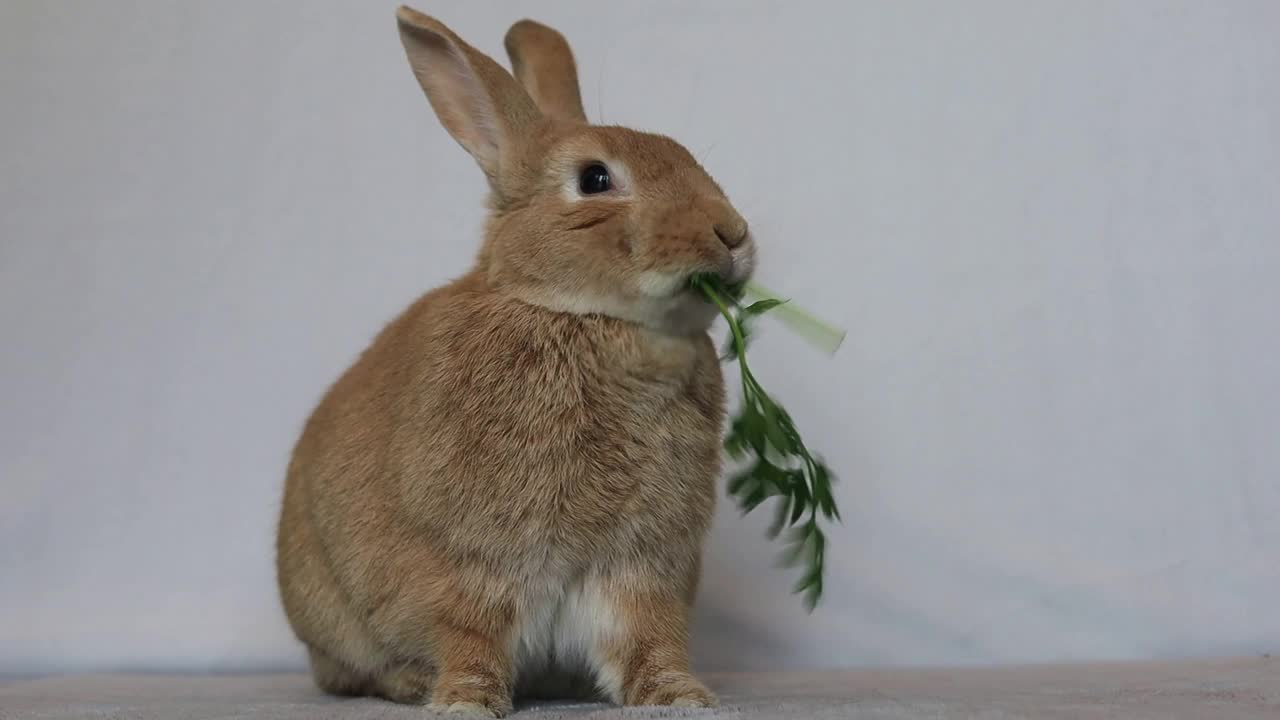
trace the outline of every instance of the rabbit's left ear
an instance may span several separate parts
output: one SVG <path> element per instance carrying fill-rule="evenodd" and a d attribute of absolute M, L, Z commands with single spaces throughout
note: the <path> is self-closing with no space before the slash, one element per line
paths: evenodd
<path fill-rule="evenodd" d="M 506 35 L 504 44 L 512 63 L 515 77 L 546 115 L 582 122 L 587 122 L 581 99 L 576 64 L 571 50 L 565 38 L 556 30 L 531 20 L 526 19 L 515 23 Z"/>

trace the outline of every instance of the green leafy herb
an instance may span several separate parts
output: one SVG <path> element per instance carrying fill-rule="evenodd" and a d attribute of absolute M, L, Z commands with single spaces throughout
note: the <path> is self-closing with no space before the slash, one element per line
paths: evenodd
<path fill-rule="evenodd" d="M 831 488 L 834 477 L 827 466 L 807 449 L 787 412 L 765 392 L 749 368 L 745 353 L 755 320 L 764 314 L 785 307 L 786 301 L 754 288 L 727 285 L 718 275 L 696 275 L 691 281 L 692 287 L 705 295 L 708 301 L 716 305 L 728 324 L 731 333 L 721 358 L 738 361 L 743 389 L 742 406 L 732 419 L 724 447 L 744 467 L 730 478 L 728 490 L 746 514 L 771 498 L 776 499 L 774 519 L 768 530 L 769 538 L 786 532 L 787 548 L 782 558 L 789 565 L 804 564 L 803 574 L 793 591 L 802 593 L 807 609 L 812 610 L 822 596 L 826 539 L 818 520 L 839 521 L 839 516 Z M 797 327 L 808 328 L 807 337 L 834 352 L 844 334 L 798 310 L 790 316 Z M 767 296 L 749 304 L 743 304 L 746 295 Z"/>
<path fill-rule="evenodd" d="M 773 315 L 802 337 L 818 348 L 829 354 L 834 354 L 842 343 L 846 335 L 845 331 L 835 327 L 798 308 L 794 303 L 784 300 L 760 284 L 753 282 L 747 282 L 742 285 L 739 291 L 741 297 L 759 299 L 756 304 L 764 300 L 776 300 L 779 304 L 764 308 L 773 311 Z"/>

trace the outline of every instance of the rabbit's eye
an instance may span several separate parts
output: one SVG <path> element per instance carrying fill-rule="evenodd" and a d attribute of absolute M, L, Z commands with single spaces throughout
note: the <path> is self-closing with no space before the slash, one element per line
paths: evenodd
<path fill-rule="evenodd" d="M 585 168 L 581 173 L 579 179 L 579 188 L 582 194 L 586 195 L 602 193 L 610 190 L 612 186 L 608 168 L 602 164 L 594 163 Z"/>

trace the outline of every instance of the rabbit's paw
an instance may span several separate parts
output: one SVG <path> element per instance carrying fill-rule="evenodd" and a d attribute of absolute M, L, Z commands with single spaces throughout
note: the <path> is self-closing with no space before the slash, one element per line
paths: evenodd
<path fill-rule="evenodd" d="M 718 699 L 700 682 L 691 675 L 681 673 L 661 678 L 660 682 L 651 683 L 644 693 L 632 704 L 654 706 L 670 706 L 688 708 L 709 708 L 718 706 Z"/>
<path fill-rule="evenodd" d="M 458 715 L 477 718 L 496 718 L 501 717 L 505 714 L 487 706 L 478 703 L 466 701 L 460 701 L 448 705 L 437 703 L 431 703 L 427 708 L 432 711 L 441 714 Z"/>
<path fill-rule="evenodd" d="M 436 686 L 429 709 L 439 713 L 477 717 L 500 718 L 510 713 L 512 706 L 510 697 L 505 694 L 478 687 L 469 687 L 464 685 Z"/>

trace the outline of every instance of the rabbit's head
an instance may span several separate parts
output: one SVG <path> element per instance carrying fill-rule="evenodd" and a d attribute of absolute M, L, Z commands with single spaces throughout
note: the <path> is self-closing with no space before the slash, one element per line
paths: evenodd
<path fill-rule="evenodd" d="M 553 310 L 611 316 L 670 333 L 699 333 L 709 326 L 716 310 L 688 287 L 691 275 L 716 272 L 731 282 L 748 279 L 755 265 L 755 246 L 745 221 L 715 182 L 684 147 L 667 137 L 624 128 L 589 125 L 583 112 L 574 59 L 562 35 L 528 19 L 514 24 L 504 40 L 516 76 L 463 41 L 439 21 L 402 6 L 396 16 L 411 68 L 443 125 L 477 162 L 489 183 L 491 216 L 477 266 L 492 289 Z"/>

